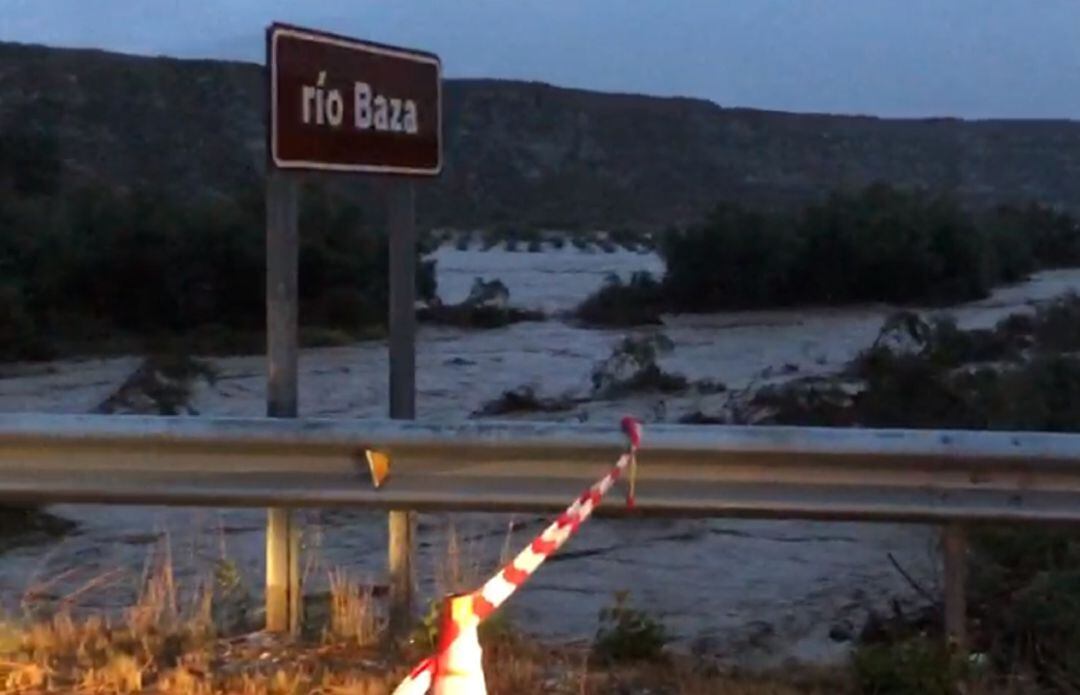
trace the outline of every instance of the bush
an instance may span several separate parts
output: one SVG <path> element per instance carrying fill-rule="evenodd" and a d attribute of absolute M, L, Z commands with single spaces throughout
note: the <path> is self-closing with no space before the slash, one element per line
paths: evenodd
<path fill-rule="evenodd" d="M 1032 323 L 1032 334 L 1035 343 L 1040 349 L 1055 352 L 1067 352 L 1080 350 L 1080 297 L 1073 291 L 1050 301 L 1037 308 Z"/>
<path fill-rule="evenodd" d="M 616 274 L 610 274 L 601 289 L 587 298 L 575 309 L 574 314 L 578 319 L 590 325 L 620 327 L 661 323 L 660 310 L 662 303 L 661 287 L 651 274 L 644 272 L 635 272 L 628 283 L 624 283 Z"/>
<path fill-rule="evenodd" d="M 853 656 L 853 664 L 856 681 L 861 692 L 877 695 L 953 695 L 958 692 L 957 685 L 965 675 L 964 663 L 960 658 L 949 653 L 938 639 L 919 636 L 893 643 L 868 645 L 860 647 Z"/>
<path fill-rule="evenodd" d="M 1080 687 L 1080 588 L 1080 540 L 1075 533 L 1051 529 L 992 528 L 979 530 L 971 535 L 972 570 L 970 591 L 973 615 L 977 617 L 981 628 L 982 648 L 991 654 L 1000 669 L 1015 669 L 1017 663 L 1049 676 L 1052 681 L 1074 690 Z"/>
<path fill-rule="evenodd" d="M 599 626 L 593 645 L 593 655 L 603 663 L 612 663 L 642 661 L 656 661 L 664 658 L 664 648 L 670 638 L 664 626 L 644 612 L 630 607 L 628 591 L 616 592 L 613 605 L 599 611 Z"/>
<path fill-rule="evenodd" d="M 686 389 L 689 385 L 684 376 L 664 372 L 657 363 L 659 356 L 672 350 L 674 345 L 665 335 L 658 334 L 639 338 L 629 337 L 623 339 L 607 358 L 594 367 L 591 376 L 594 396 L 616 398 L 632 393 L 653 391 L 674 392 Z"/>
<path fill-rule="evenodd" d="M 864 383 L 861 391 L 849 399 L 826 398 L 808 399 L 797 382 L 758 394 L 755 404 L 773 409 L 784 424 L 859 425 L 874 427 L 907 427 L 1063 431 L 1080 431 L 1080 357 L 1058 353 L 1061 345 L 1072 345 L 1076 328 L 1064 318 L 1080 310 L 1080 298 L 1066 296 L 1038 309 L 1034 315 L 1010 315 L 991 330 L 961 330 L 949 319 L 927 321 L 911 313 L 901 313 L 887 320 L 876 342 L 854 359 L 846 372 Z"/>

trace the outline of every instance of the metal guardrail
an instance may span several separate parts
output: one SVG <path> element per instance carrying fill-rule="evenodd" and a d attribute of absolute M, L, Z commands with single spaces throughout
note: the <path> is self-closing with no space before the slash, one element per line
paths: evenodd
<path fill-rule="evenodd" d="M 426 510 L 557 510 L 626 446 L 619 428 L 530 422 L 489 422 L 435 425 L 404 421 L 272 419 L 0 414 L 0 501 L 235 506 L 322 506 L 367 505 L 383 508 Z M 654 425 L 647 428 L 641 452 L 636 514 L 663 515 L 784 517 L 916 521 L 975 521 L 1080 522 L 1080 435 L 1042 433 Z M 393 462 L 390 480 L 377 491 L 370 482 L 363 452 L 370 448 L 389 452 Z M 621 504 L 600 509 L 605 514 L 622 514 Z"/>

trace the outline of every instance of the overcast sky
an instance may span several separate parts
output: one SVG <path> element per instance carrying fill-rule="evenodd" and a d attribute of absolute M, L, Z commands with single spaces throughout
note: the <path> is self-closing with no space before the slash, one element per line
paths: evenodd
<path fill-rule="evenodd" d="M 860 113 L 903 116 L 1052 117 L 1080 119 L 1080 0 L 0 0 L 0 40 L 106 48 L 126 52 L 263 61 L 263 27 L 275 19 L 373 40 L 432 50 L 442 57 L 446 76 L 519 78 L 601 90 L 704 97 L 723 105 L 802 111 Z"/>

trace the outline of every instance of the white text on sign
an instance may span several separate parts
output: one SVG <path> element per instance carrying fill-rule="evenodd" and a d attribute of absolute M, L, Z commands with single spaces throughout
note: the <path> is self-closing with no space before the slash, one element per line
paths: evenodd
<path fill-rule="evenodd" d="M 358 130 L 415 134 L 419 132 L 419 119 L 416 101 L 409 99 L 403 99 L 375 93 L 370 84 L 357 80 L 353 86 L 353 127 Z M 345 120 L 345 103 L 340 89 L 325 89 L 326 71 L 321 71 L 315 85 L 305 85 L 302 90 L 302 120 L 304 124 L 327 125 L 336 128 L 341 126 Z"/>

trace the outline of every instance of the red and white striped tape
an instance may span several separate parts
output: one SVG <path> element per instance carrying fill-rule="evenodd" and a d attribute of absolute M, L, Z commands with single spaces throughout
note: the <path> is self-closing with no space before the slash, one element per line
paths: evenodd
<path fill-rule="evenodd" d="M 641 443 L 641 426 L 635 419 L 627 417 L 622 420 L 621 426 L 629 441 L 629 452 L 620 457 L 612 469 L 579 497 L 550 525 L 510 562 L 473 594 L 472 610 L 478 624 L 493 613 L 537 570 L 540 565 L 566 542 L 591 515 L 603 497 L 629 467 L 633 478 L 637 450 Z M 424 695 L 431 686 L 438 661 L 436 655 L 422 660 L 399 685 L 392 695 Z M 445 650 L 457 635 L 442 635 L 440 642 L 440 652 Z M 627 504 L 633 507 L 633 480 L 627 496 Z"/>

